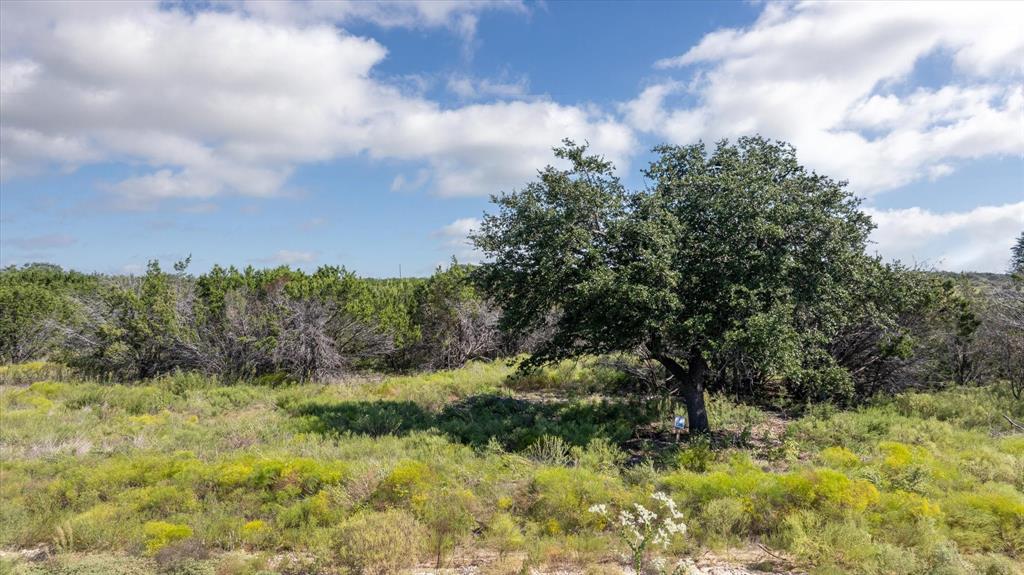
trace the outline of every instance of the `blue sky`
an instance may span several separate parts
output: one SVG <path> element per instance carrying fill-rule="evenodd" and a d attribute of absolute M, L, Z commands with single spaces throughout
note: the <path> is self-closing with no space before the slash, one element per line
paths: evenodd
<path fill-rule="evenodd" d="M 585 141 L 616 162 L 626 183 L 637 188 L 651 146 L 663 142 L 684 144 L 756 133 L 793 142 L 806 165 L 848 182 L 878 223 L 872 248 L 884 256 L 944 269 L 1002 271 L 1011 242 L 1024 227 L 1024 3 L 907 4 L 694 2 L 403 2 L 264 2 L 232 0 L 200 3 L 3 3 L 0 10 L 0 266 L 43 260 L 86 271 L 136 272 L 152 257 L 168 263 L 191 253 L 195 272 L 217 263 L 255 266 L 340 264 L 370 276 L 423 275 L 454 255 L 467 262 L 479 257 L 463 241 L 495 193 L 521 186 L 551 159 L 550 148 L 565 136 Z"/>

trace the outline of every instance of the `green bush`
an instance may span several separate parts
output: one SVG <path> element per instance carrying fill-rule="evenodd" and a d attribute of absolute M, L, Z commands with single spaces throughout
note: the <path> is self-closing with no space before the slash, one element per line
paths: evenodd
<path fill-rule="evenodd" d="M 74 301 L 75 296 L 92 291 L 96 286 L 96 278 L 75 272 L 62 270 L 59 266 L 44 264 L 28 264 L 19 269 L 12 266 L 0 270 L 0 364 L 25 362 L 46 357 L 59 350 L 63 325 L 72 325 L 80 319 L 80 311 Z M 7 378 L 15 374 L 0 372 L 0 381 L 14 382 Z M 23 371 L 17 375 L 28 376 L 32 375 Z"/>
<path fill-rule="evenodd" d="M 962 549 L 971 551 L 1000 552 L 1015 557 L 1024 557 L 1024 496 L 1010 488 L 996 484 L 984 487 L 976 492 L 959 494 L 950 498 L 944 506 L 952 537 Z"/>
<path fill-rule="evenodd" d="M 146 523 L 143 527 L 143 531 L 146 537 L 146 551 L 150 554 L 155 554 L 166 546 L 170 544 L 192 536 L 193 530 L 187 525 L 175 524 L 163 521 L 153 521 Z"/>
<path fill-rule="evenodd" d="M 486 528 L 485 539 L 489 546 L 498 552 L 500 558 L 511 552 L 517 551 L 525 545 L 525 536 L 511 514 L 500 512 L 493 515 Z"/>
<path fill-rule="evenodd" d="M 734 542 L 744 534 L 748 532 L 748 525 L 750 521 L 750 514 L 749 503 L 737 498 L 727 497 L 709 501 L 704 507 L 698 526 L 710 543 L 719 546 Z"/>
<path fill-rule="evenodd" d="M 434 489 L 422 502 L 417 505 L 416 514 L 426 529 L 428 545 L 435 559 L 435 567 L 440 568 L 444 565 L 445 555 L 451 551 L 476 527 L 477 523 L 474 516 L 478 503 L 473 493 L 465 489 L 443 487 Z"/>
<path fill-rule="evenodd" d="M 859 467 L 862 463 L 859 457 L 847 448 L 843 447 L 830 447 L 821 451 L 818 455 L 819 461 L 825 466 L 842 469 L 847 469 Z"/>
<path fill-rule="evenodd" d="M 61 364 L 47 361 L 38 360 L 29 362 L 4 365 L 0 365 L 0 385 L 26 385 L 49 380 L 62 380 L 71 377 L 71 371 Z"/>
<path fill-rule="evenodd" d="M 430 485 L 436 478 L 434 472 L 425 464 L 419 461 L 411 460 L 399 461 L 377 488 L 374 496 L 379 505 L 384 506 L 393 505 L 419 506 L 425 501 Z"/>
<path fill-rule="evenodd" d="M 705 437 L 700 437 L 678 452 L 676 456 L 676 462 L 677 466 L 683 469 L 695 472 L 703 473 L 707 470 L 710 464 L 716 460 L 717 456 L 716 452 L 711 448 L 710 441 Z"/>
<path fill-rule="evenodd" d="M 530 513 L 534 519 L 543 523 L 548 531 L 554 533 L 571 532 L 599 526 L 601 519 L 588 511 L 595 504 L 621 501 L 626 494 L 620 481 L 583 468 L 545 467 L 536 472 L 531 483 L 533 498 Z"/>
<path fill-rule="evenodd" d="M 627 459 L 627 455 L 616 445 L 605 438 L 597 437 L 590 441 L 585 448 L 575 447 L 571 449 L 572 458 L 578 466 L 600 473 L 616 475 Z"/>
<path fill-rule="evenodd" d="M 402 510 L 393 509 L 382 512 L 363 512 L 350 518 L 340 525 L 334 538 L 334 545 L 339 563 L 355 573 L 365 575 L 392 575 L 416 564 L 424 546 L 425 536 L 423 526 L 409 513 Z"/>

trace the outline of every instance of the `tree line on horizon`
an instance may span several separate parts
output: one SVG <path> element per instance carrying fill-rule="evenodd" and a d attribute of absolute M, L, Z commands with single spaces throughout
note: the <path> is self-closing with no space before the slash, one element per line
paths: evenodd
<path fill-rule="evenodd" d="M 850 403 L 902 389 L 1006 379 L 1024 391 L 1024 232 L 1012 250 L 1010 276 L 998 281 L 911 269 L 866 253 L 872 222 L 843 183 L 804 169 L 791 146 L 758 138 L 742 138 L 732 144 L 659 147 L 645 175 L 650 186 L 642 190 L 626 190 L 607 161 L 568 140 L 554 152 L 567 168 L 548 167 L 522 189 L 493 198 L 496 207 L 472 239 L 488 258 L 481 266 L 453 264 L 424 279 L 363 279 L 341 267 L 325 266 L 309 273 L 284 266 L 270 269 L 220 267 L 192 276 L 182 261 L 169 273 L 152 261 L 142 276 L 84 274 L 41 263 L 0 270 L 0 362 L 54 359 L 90 376 L 123 381 L 154 378 L 175 371 L 198 371 L 230 381 L 254 380 L 272 384 L 337 377 L 364 370 L 399 371 L 452 368 L 474 359 L 516 358 L 526 370 L 564 359 L 585 356 L 609 357 L 623 372 L 630 392 L 682 400 L 694 431 L 708 430 L 704 395 L 713 391 L 764 404 Z"/>

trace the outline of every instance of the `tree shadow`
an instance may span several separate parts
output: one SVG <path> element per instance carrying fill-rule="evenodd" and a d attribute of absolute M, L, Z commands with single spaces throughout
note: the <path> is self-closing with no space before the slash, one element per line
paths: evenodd
<path fill-rule="evenodd" d="M 378 437 L 384 435 L 403 435 L 416 431 L 432 429 L 447 435 L 454 441 L 477 447 L 486 446 L 493 438 L 509 451 L 523 450 L 543 435 L 559 437 L 569 444 L 584 446 L 595 438 L 603 438 L 618 444 L 626 443 L 638 430 L 658 417 L 652 404 L 623 401 L 577 402 L 562 401 L 537 402 L 497 395 L 478 395 L 450 404 L 437 413 L 428 411 L 410 401 L 366 401 L 323 403 L 313 402 L 302 404 L 290 410 L 293 416 L 301 419 L 307 431 L 330 435 L 349 433 Z"/>
<path fill-rule="evenodd" d="M 315 402 L 303 403 L 289 409 L 291 415 L 301 419 L 304 431 L 328 435 L 349 433 L 374 437 L 389 435 L 405 435 L 414 431 L 429 429 L 434 425 L 434 415 L 410 401 L 355 401 L 351 402 L 323 403 Z"/>

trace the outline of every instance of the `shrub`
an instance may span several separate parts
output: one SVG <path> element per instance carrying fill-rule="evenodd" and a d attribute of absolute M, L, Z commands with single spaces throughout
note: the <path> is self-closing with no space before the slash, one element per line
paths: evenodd
<path fill-rule="evenodd" d="M 8 267 L 0 271 L 0 363 L 12 363 L 23 362 L 46 356 L 55 350 L 60 341 L 60 324 L 74 322 L 78 311 L 73 304 L 71 297 L 73 293 L 87 289 L 91 283 L 88 277 L 76 272 L 65 272 L 57 266 L 42 264 L 30 264 L 20 268 Z"/>
<path fill-rule="evenodd" d="M 874 551 L 870 533 L 850 520 L 834 522 L 826 520 L 820 515 L 808 510 L 793 512 L 786 516 L 781 526 L 780 541 L 785 548 L 798 558 L 820 568 L 838 569 L 837 573 L 851 572 L 856 569 L 862 568 L 872 561 Z"/>
<path fill-rule="evenodd" d="M 970 562 L 974 565 L 976 572 L 980 575 L 1019 575 L 1021 572 L 1020 564 L 1008 558 L 1000 555 L 990 554 L 972 557 Z"/>
<path fill-rule="evenodd" d="M 143 527 L 143 531 L 146 537 L 146 549 L 149 554 L 155 554 L 164 547 L 170 544 L 187 538 L 192 536 L 192 529 L 187 525 L 175 524 L 162 521 L 152 521 L 147 523 Z"/>
<path fill-rule="evenodd" d="M 496 356 L 501 342 L 497 326 L 500 308 L 487 302 L 476 292 L 470 278 L 471 267 L 454 263 L 446 270 L 439 267 L 433 275 L 418 285 L 415 290 L 411 318 L 418 328 L 419 341 L 409 347 L 408 354 L 415 365 L 430 368 L 450 368 L 459 366 L 473 359 Z"/>
<path fill-rule="evenodd" d="M 826 468 L 805 473 L 803 477 L 809 480 L 811 484 L 811 503 L 825 509 L 840 512 L 847 509 L 858 511 L 862 511 L 879 500 L 880 495 L 876 487 L 867 481 L 859 479 L 852 479 L 841 473 Z"/>
<path fill-rule="evenodd" d="M 548 467 L 540 470 L 533 476 L 532 489 L 535 499 L 529 511 L 534 518 L 547 524 L 550 532 L 571 531 L 602 525 L 602 519 L 587 510 L 594 504 L 621 501 L 623 494 L 621 483 L 616 480 L 582 468 Z"/>
<path fill-rule="evenodd" d="M 338 528 L 335 538 L 335 546 L 339 563 L 356 573 L 366 575 L 392 575 L 416 563 L 424 546 L 424 530 L 421 524 L 410 514 L 404 510 L 392 509 L 382 512 L 365 512 L 349 518 Z"/>
<path fill-rule="evenodd" d="M 578 396 L 613 391 L 627 387 L 629 379 L 620 368 L 624 366 L 608 361 L 604 358 L 585 357 L 574 360 L 567 360 L 528 370 L 518 370 L 507 378 L 505 384 L 508 388 L 522 392 L 539 391 L 571 396 Z"/>
<path fill-rule="evenodd" d="M 434 479 L 434 474 L 428 466 L 420 461 L 410 460 L 403 460 L 398 463 L 379 485 L 375 492 L 375 498 L 380 505 L 415 505 L 421 503 L 424 499 L 431 483 Z"/>
<path fill-rule="evenodd" d="M 227 491 L 238 489 L 262 489 L 273 495 L 279 501 L 305 495 L 313 495 L 325 486 L 340 484 L 347 475 L 348 469 L 344 462 L 332 461 L 323 462 L 301 457 L 285 458 L 255 457 L 244 457 L 220 463 L 214 471 L 214 480 L 218 487 Z"/>
<path fill-rule="evenodd" d="M 265 521 L 259 520 L 254 520 L 244 523 L 240 529 L 240 536 L 243 541 L 248 544 L 257 547 L 263 546 L 271 536 L 272 532 L 271 528 Z"/>
<path fill-rule="evenodd" d="M 119 498 L 120 502 L 126 504 L 136 513 L 152 516 L 165 516 L 175 513 L 191 511 L 198 507 L 198 502 L 193 492 L 189 489 L 176 486 L 164 485 L 160 486 L 149 486 L 124 492 Z"/>
<path fill-rule="evenodd" d="M 704 505 L 713 500 L 736 496 L 743 500 L 750 514 L 750 526 L 756 532 L 765 533 L 775 529 L 787 514 L 797 509 L 814 510 L 831 517 L 841 517 L 851 512 L 861 512 L 877 502 L 880 496 L 878 490 L 867 480 L 849 477 L 840 472 L 826 468 L 801 470 L 784 473 L 768 473 L 752 465 L 747 461 L 737 460 L 725 465 L 720 465 L 703 474 L 686 471 L 678 471 L 662 480 L 664 485 L 679 496 L 686 505 L 694 507 Z"/>
<path fill-rule="evenodd" d="M 710 501 L 704 507 L 699 525 L 702 532 L 708 537 L 709 541 L 715 544 L 722 544 L 730 542 L 747 531 L 750 520 L 750 511 L 746 502 L 737 498 L 729 497 Z"/>
<path fill-rule="evenodd" d="M 503 558 L 507 553 L 521 549 L 525 542 L 524 535 L 512 516 L 508 513 L 500 512 L 493 515 L 487 526 L 485 533 L 485 541 L 498 552 L 499 558 Z"/>
<path fill-rule="evenodd" d="M 571 463 L 570 449 L 568 444 L 560 437 L 547 435 L 543 435 L 526 449 L 523 454 L 528 458 L 543 464 L 555 466 L 562 465 L 567 465 Z"/>
<path fill-rule="evenodd" d="M 70 376 L 70 370 L 61 364 L 44 361 L 32 361 L 24 363 L 4 365 L 0 365 L 0 385 L 26 385 L 49 380 L 61 380 Z"/>
<path fill-rule="evenodd" d="M 620 448 L 605 438 L 597 437 L 590 441 L 585 448 L 573 447 L 571 451 L 572 457 L 579 466 L 599 473 L 612 474 L 617 474 L 621 465 L 626 461 L 627 456 Z"/>
<path fill-rule="evenodd" d="M 818 456 L 821 463 L 829 467 L 840 468 L 856 468 L 862 464 L 860 458 L 850 450 L 844 447 L 830 447 L 821 451 Z"/>
<path fill-rule="evenodd" d="M 120 509 L 111 503 L 101 503 L 75 516 L 63 527 L 71 533 L 65 535 L 70 539 L 75 550 L 116 548 L 134 543 L 140 539 L 135 531 L 139 528 L 137 523 L 125 520 Z"/>
<path fill-rule="evenodd" d="M 701 473 L 706 472 L 710 463 L 714 461 L 716 457 L 716 453 L 712 450 L 709 440 L 705 437 L 700 437 L 695 440 L 687 447 L 679 451 L 676 457 L 676 462 L 678 467 L 691 471 Z"/>
<path fill-rule="evenodd" d="M 473 513 L 478 502 L 469 490 L 445 487 L 434 490 L 417 508 L 417 515 L 427 529 L 429 545 L 435 557 L 436 568 L 442 567 L 445 554 L 456 546 L 461 538 L 468 534 L 476 524 Z"/>
<path fill-rule="evenodd" d="M 947 517 L 953 539 L 965 550 L 974 551 L 1000 552 L 1017 557 L 1024 555 L 1024 496 L 1010 488 L 996 484 L 982 489 L 974 493 L 965 493 L 952 497 L 945 506 Z"/>
<path fill-rule="evenodd" d="M 325 490 L 314 495 L 300 500 L 282 509 L 276 516 L 276 523 L 283 527 L 325 526 L 335 522 L 339 518 L 339 507 L 332 504 L 329 494 Z"/>

